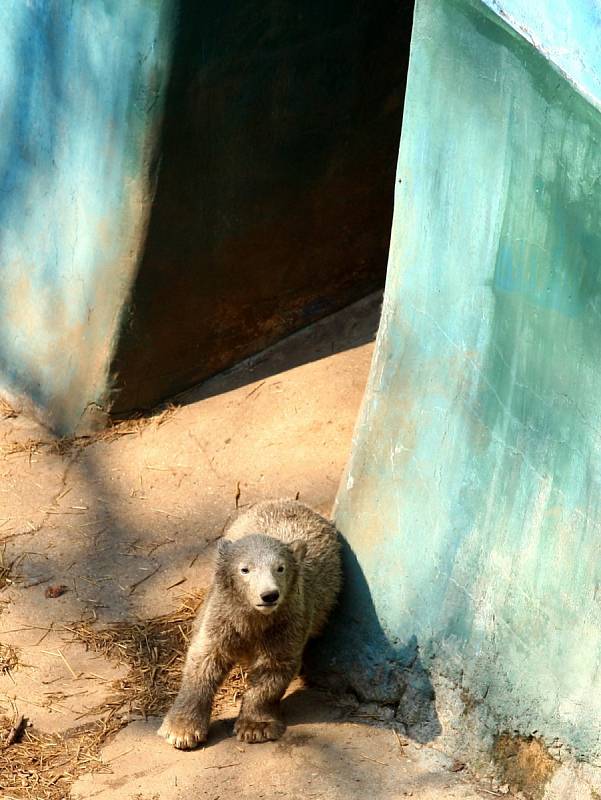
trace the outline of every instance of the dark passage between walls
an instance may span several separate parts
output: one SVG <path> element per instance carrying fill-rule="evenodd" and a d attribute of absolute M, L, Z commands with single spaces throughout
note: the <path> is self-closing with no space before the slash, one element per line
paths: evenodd
<path fill-rule="evenodd" d="M 229 366 L 299 328 L 380 287 L 384 282 L 391 226 L 394 182 L 414 3 L 400 0 L 273 0 L 259 4 L 250 0 L 183 0 L 163 127 L 156 195 L 151 214 L 145 248 L 113 362 L 113 413 L 145 408 Z"/>

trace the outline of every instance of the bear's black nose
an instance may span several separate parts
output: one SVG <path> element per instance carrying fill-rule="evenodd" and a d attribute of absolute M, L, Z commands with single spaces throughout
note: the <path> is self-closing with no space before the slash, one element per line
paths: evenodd
<path fill-rule="evenodd" d="M 272 605 L 278 600 L 280 595 L 278 591 L 274 591 L 261 594 L 261 599 L 265 604 Z"/>

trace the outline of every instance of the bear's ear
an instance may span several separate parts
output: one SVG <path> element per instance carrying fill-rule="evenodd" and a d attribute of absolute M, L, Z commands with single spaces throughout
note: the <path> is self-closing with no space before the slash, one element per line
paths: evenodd
<path fill-rule="evenodd" d="M 217 546 L 217 552 L 219 559 L 225 559 L 228 555 L 230 551 L 231 547 L 231 541 L 224 539 L 219 539 Z"/>
<path fill-rule="evenodd" d="M 306 555 L 307 546 L 305 541 L 300 539 L 292 542 L 289 546 L 297 562 L 300 563 L 302 562 Z"/>

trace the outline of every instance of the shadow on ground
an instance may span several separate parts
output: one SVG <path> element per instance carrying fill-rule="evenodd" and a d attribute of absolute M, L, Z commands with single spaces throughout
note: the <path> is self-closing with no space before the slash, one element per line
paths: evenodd
<path fill-rule="evenodd" d="M 436 710 L 434 688 L 427 668 L 420 654 L 419 643 L 416 636 L 411 636 L 405 643 L 392 646 L 380 623 L 364 573 L 350 545 L 342 536 L 345 583 L 338 606 L 322 637 L 309 644 L 305 658 L 305 672 L 309 682 L 339 693 L 352 693 L 363 704 L 380 704 L 388 709 L 388 719 L 402 724 L 408 736 L 420 743 L 432 742 L 442 731 Z"/>
<path fill-rule="evenodd" d="M 345 350 L 357 348 L 374 342 L 378 328 L 382 302 L 382 291 L 377 291 L 341 311 L 336 312 L 306 328 L 290 335 L 280 342 L 245 360 L 232 368 L 171 399 L 176 404 L 186 405 L 219 394 L 224 393 L 322 359 L 332 356 Z"/>

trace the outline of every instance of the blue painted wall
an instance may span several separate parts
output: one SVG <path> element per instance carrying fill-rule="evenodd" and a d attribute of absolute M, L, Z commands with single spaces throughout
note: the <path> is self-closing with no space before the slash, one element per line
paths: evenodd
<path fill-rule="evenodd" d="M 601 758 L 601 403 L 601 116 L 599 112 L 601 6 L 584 0 L 547 4 L 530 0 L 484 4 L 478 0 L 419 0 L 416 12 L 396 188 L 395 209 L 384 310 L 370 380 L 345 481 L 339 493 L 336 519 L 351 548 L 347 554 L 349 580 L 342 613 L 343 633 L 337 658 L 357 673 L 358 664 L 382 695 L 394 696 L 393 660 L 406 667 L 421 663 L 424 692 L 431 686 L 426 675 L 442 674 L 494 716 L 496 729 L 561 739 L 579 756 L 593 762 Z"/>
<path fill-rule="evenodd" d="M 223 2 L 187 0 L 5 0 L 0 9 L 0 393 L 29 401 L 57 433 L 83 432 L 106 419 L 108 409 L 120 415 L 151 407 L 384 283 L 391 215 L 391 195 L 400 126 L 413 0 L 312 0 L 299 9 L 285 0 L 264 4 L 259 13 L 252 0 L 237 0 L 224 11 Z"/>
<path fill-rule="evenodd" d="M 72 3 L 61 0 L 3 0 L 0 9 L 0 372 L 2 389 L 17 397 L 30 397 L 56 431 L 73 431 L 87 409 L 106 402 L 108 365 L 119 316 L 134 274 L 146 220 L 151 189 L 151 160 L 170 58 L 174 0 L 97 0 Z"/>

